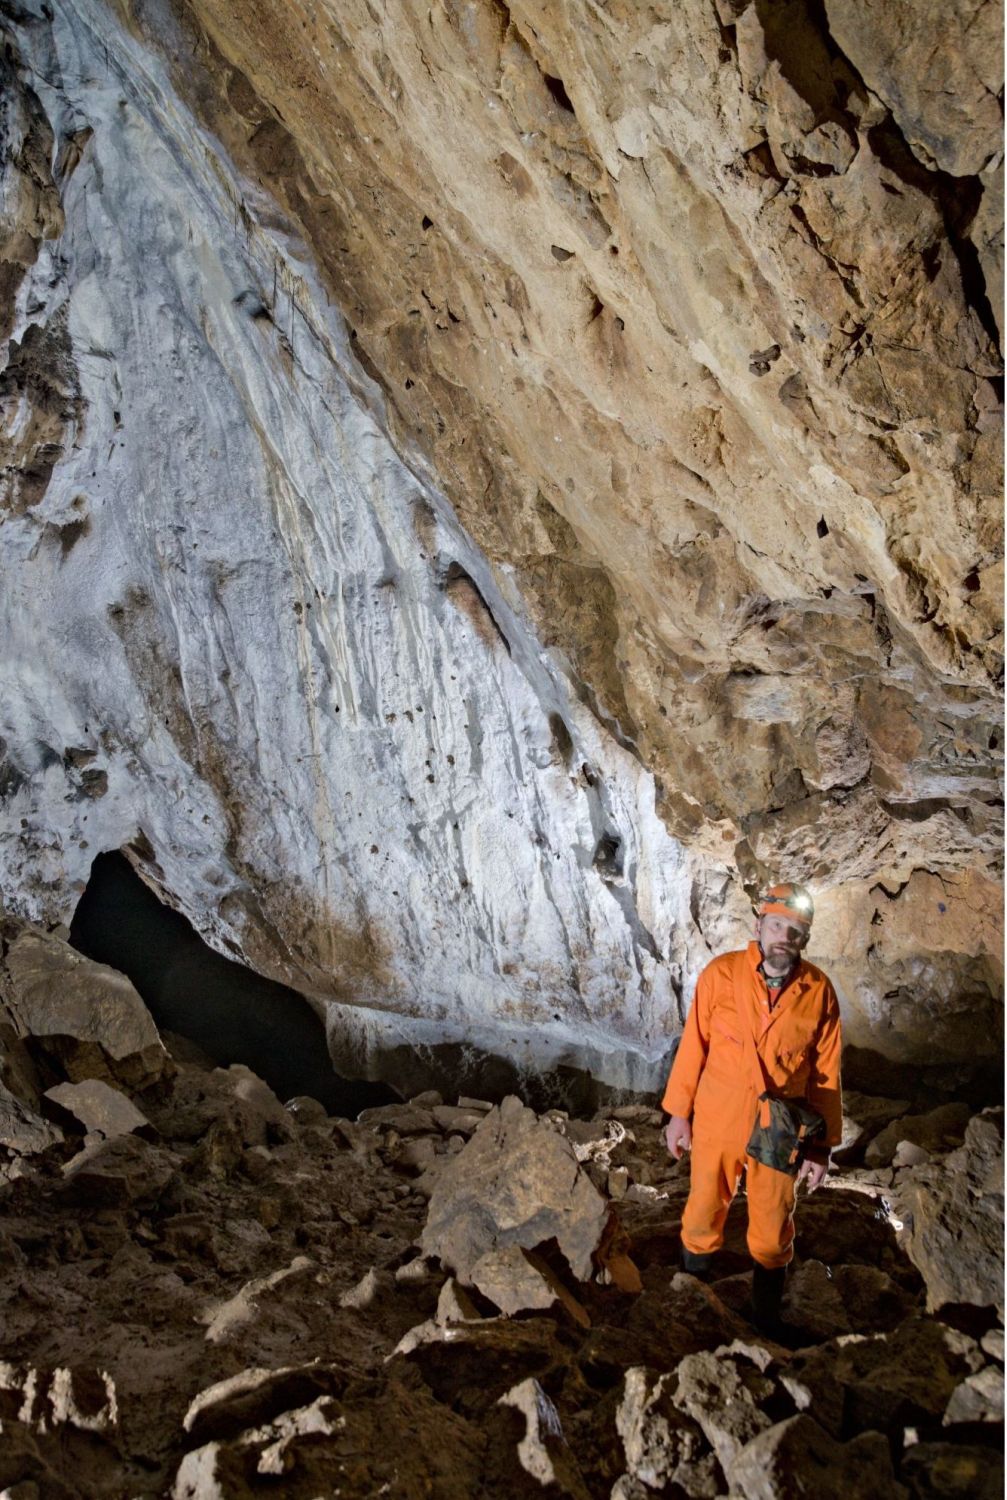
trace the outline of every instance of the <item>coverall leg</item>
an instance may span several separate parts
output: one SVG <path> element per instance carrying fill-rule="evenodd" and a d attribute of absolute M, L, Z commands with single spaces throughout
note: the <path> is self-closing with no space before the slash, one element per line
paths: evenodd
<path fill-rule="evenodd" d="M 690 1192 L 682 1218 L 681 1241 L 686 1250 L 699 1255 L 711 1254 L 722 1246 L 728 1209 L 735 1196 L 743 1167 L 747 1166 L 748 1248 L 753 1260 L 768 1269 L 786 1266 L 793 1256 L 795 1190 L 796 1178 L 749 1158 L 742 1147 L 694 1137 L 691 1158 Z"/>

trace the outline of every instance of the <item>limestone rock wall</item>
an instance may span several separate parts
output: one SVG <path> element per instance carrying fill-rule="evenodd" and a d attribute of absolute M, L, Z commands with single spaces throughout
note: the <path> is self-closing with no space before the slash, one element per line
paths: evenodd
<path fill-rule="evenodd" d="M 710 952 L 744 936 L 748 890 L 777 872 L 811 880 L 820 903 L 814 955 L 836 974 L 853 1036 L 905 1057 L 966 1056 L 994 1042 L 998 1022 L 1001 591 L 997 267 L 1002 261 L 996 7 L 832 4 L 502 5 L 493 0 L 276 6 L 268 0 L 23 5 L 6 53 L 0 312 L 8 359 L 0 384 L 5 433 L 3 882 L 7 901 L 37 921 L 66 917 L 95 852 L 117 846 L 218 945 L 329 1003 L 336 1050 L 469 1037 L 544 1061 L 585 1060 L 614 1082 L 651 1075 L 694 973 Z"/>

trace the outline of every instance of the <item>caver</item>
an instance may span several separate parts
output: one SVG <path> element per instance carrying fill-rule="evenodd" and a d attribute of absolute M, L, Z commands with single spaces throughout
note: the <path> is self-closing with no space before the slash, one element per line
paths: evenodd
<path fill-rule="evenodd" d="M 759 901 L 754 939 L 745 950 L 716 957 L 702 972 L 664 1095 L 663 1108 L 672 1116 L 666 1128 L 667 1150 L 677 1159 L 691 1148 L 691 1187 L 682 1222 L 683 1268 L 706 1278 L 713 1254 L 722 1244 L 727 1212 L 745 1169 L 748 1207 L 748 1247 L 754 1262 L 752 1303 L 755 1322 L 767 1331 L 777 1324 L 787 1265 L 793 1257 L 795 1191 L 801 1180 L 813 1191 L 826 1176 L 830 1149 L 841 1141 L 841 1028 L 837 997 L 827 976 L 801 956 L 809 938 L 814 909 L 811 895 L 800 885 L 774 885 Z"/>

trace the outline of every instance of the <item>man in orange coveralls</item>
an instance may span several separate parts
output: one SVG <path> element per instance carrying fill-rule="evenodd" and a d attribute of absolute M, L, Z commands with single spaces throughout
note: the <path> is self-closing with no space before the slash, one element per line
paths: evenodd
<path fill-rule="evenodd" d="M 773 886 L 759 902 L 754 938 L 745 951 L 716 957 L 702 972 L 662 1102 L 671 1117 L 665 1132 L 667 1148 L 675 1159 L 692 1150 L 690 1192 L 681 1223 L 683 1269 L 706 1280 L 714 1252 L 721 1246 L 728 1209 L 747 1168 L 748 1246 L 753 1260 L 752 1321 L 768 1331 L 778 1324 L 787 1265 L 793 1257 L 795 1186 L 804 1179 L 813 1192 L 826 1176 L 830 1148 L 841 1141 L 842 1121 L 840 1072 L 841 1036 L 839 1008 L 831 982 L 818 968 L 800 958 L 810 934 L 814 902 L 802 886 L 787 884 Z M 746 1153 L 762 1088 L 782 1097 L 804 1100 L 825 1119 L 825 1136 L 807 1151 L 796 1177 L 752 1159 Z M 750 1041 L 746 1047 L 744 1027 L 751 1028 L 764 1076 L 761 1089 Z"/>

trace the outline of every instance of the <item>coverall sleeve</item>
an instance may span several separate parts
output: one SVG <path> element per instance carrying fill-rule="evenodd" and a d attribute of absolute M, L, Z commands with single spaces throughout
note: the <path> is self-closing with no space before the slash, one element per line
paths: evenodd
<path fill-rule="evenodd" d="M 707 968 L 700 976 L 662 1101 L 662 1108 L 669 1113 L 687 1119 L 691 1117 L 695 1095 L 706 1061 L 709 1043 L 712 982 Z"/>
<path fill-rule="evenodd" d="M 830 1148 L 840 1145 L 842 1137 L 841 1053 L 842 1043 L 839 1005 L 831 984 L 826 984 L 823 1024 L 818 1035 L 806 1096 L 808 1103 L 823 1116 L 826 1124 L 826 1132 L 823 1145 Z"/>

